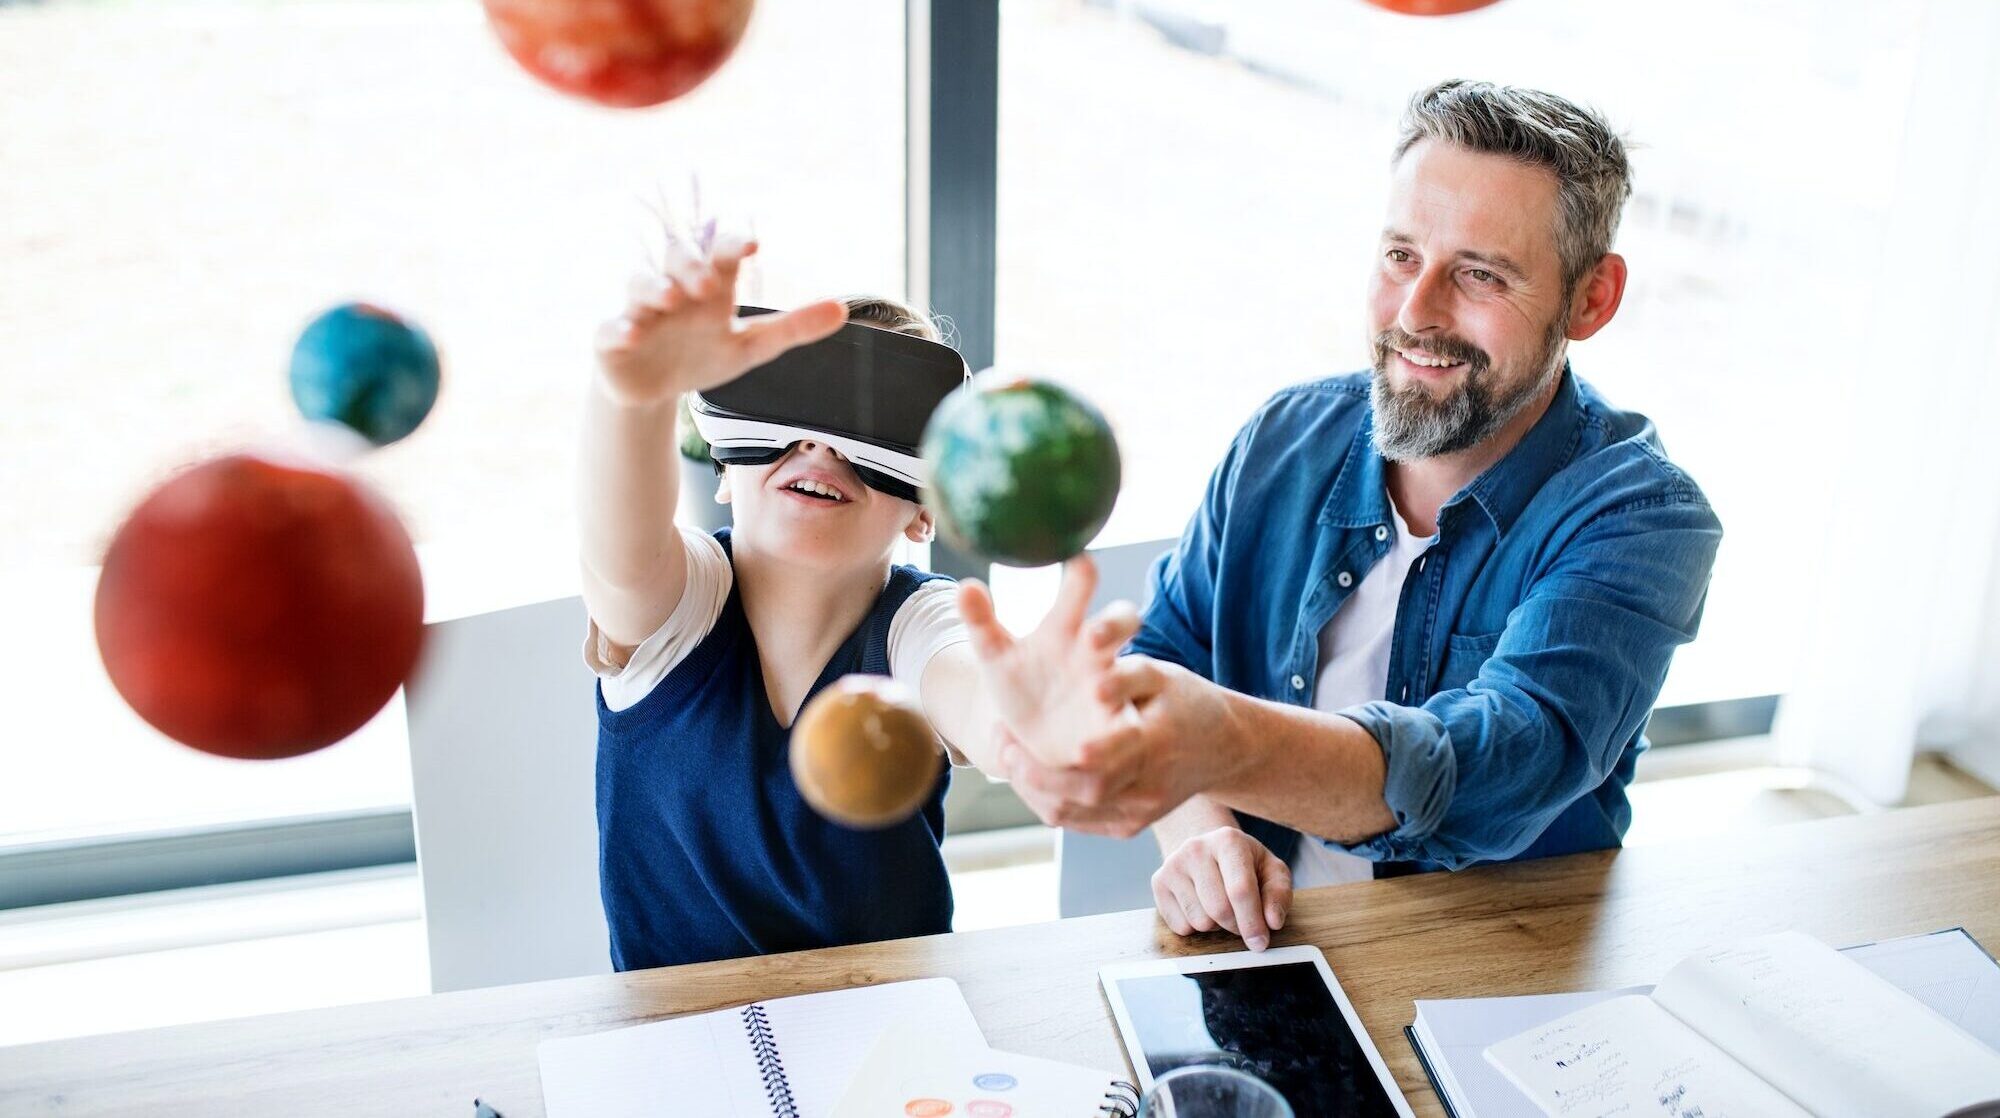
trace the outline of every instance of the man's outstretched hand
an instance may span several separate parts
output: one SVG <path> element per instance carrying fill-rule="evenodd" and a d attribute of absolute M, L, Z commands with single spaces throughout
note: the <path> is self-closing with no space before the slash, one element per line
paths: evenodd
<path fill-rule="evenodd" d="M 1227 779 L 1238 759 L 1229 727 L 1232 712 L 1227 691 L 1180 666 L 1141 655 L 1118 658 L 1089 688 L 1098 707 L 1120 713 L 1101 733 L 1084 738 L 1067 760 L 1047 758 L 1040 750 L 1025 748 L 1021 735 L 1002 743 L 998 758 L 1001 771 L 1022 798 L 1047 824 L 1123 838 L 1133 836 L 1179 804 Z"/>

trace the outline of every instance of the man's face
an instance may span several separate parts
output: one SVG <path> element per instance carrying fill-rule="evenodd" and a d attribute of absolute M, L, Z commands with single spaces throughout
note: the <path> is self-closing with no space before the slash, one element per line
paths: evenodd
<path fill-rule="evenodd" d="M 1394 167 L 1389 207 L 1370 284 L 1369 325 L 1373 351 L 1377 449 L 1391 460 L 1419 459 L 1463 451 L 1487 439 L 1534 401 L 1561 368 L 1568 313 L 1556 240 L 1557 182 L 1554 172 L 1427 139 L 1410 149 Z"/>

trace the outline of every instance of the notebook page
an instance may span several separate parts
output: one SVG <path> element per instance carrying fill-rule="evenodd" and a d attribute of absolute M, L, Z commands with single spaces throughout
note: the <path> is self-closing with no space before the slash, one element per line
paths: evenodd
<path fill-rule="evenodd" d="M 1889 940 L 1843 949 L 1841 953 L 1891 982 L 1990 1047 L 2000 1051 L 2000 967 L 1962 927 L 1932 933 Z"/>
<path fill-rule="evenodd" d="M 541 1043 L 538 1052 L 545 1105 L 549 1118 L 656 1118 L 670 1099 L 678 1112 L 723 1118 L 769 1118 L 769 1111 L 737 1010 L 726 1010 Z"/>
<path fill-rule="evenodd" d="M 1644 996 L 1625 996 L 1598 1003 L 1488 1048 L 1485 1057 L 1548 1114 L 1560 1118 L 1595 1118 L 1602 1115 L 1651 1115 L 1660 1118 L 1812 1118 L 1805 1111 Z"/>
<path fill-rule="evenodd" d="M 955 980 L 934 978 L 790 997 L 758 1003 L 764 1007 L 801 1118 L 827 1118 L 887 1027 L 912 1023 L 949 1043 L 985 1049 L 985 1040 Z"/>
<path fill-rule="evenodd" d="M 1801 932 L 1783 932 L 1692 955 L 1674 968 L 1651 995 L 1658 1004 L 1822 1118 L 1871 1118 L 1891 1114 L 1945 1114 L 2000 1097 L 2000 1056 L 1889 982 Z"/>
<path fill-rule="evenodd" d="M 1417 1027 L 1433 1058 L 1433 1069 L 1456 1107 L 1479 1118 L 1541 1118 L 1542 1111 L 1507 1080 L 1502 1072 L 1481 1058 L 1485 1047 L 1590 1005 L 1624 995 L 1647 993 L 1650 985 L 1619 990 L 1477 999 L 1416 1000 Z"/>

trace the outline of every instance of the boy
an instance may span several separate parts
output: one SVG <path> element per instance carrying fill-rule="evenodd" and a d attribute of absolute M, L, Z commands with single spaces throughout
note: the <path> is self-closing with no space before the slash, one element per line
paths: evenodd
<path fill-rule="evenodd" d="M 911 686 L 954 756 L 990 764 L 1002 723 L 1026 741 L 1078 742 L 1112 713 L 1075 700 L 1075 681 L 1102 675 L 1137 624 L 1130 610 L 1083 624 L 1095 575 L 1085 561 L 1072 565 L 1055 608 L 994 670 L 981 668 L 968 649 L 949 580 L 889 561 L 897 540 L 929 541 L 934 522 L 910 492 L 857 467 L 825 438 L 799 438 L 758 464 L 726 465 L 717 498 L 733 504 L 734 527 L 711 536 L 673 524 L 679 481 L 674 419 L 681 393 L 717 389 L 790 349 L 833 335 L 848 313 L 836 300 L 742 320 L 735 317 L 736 274 L 755 243 L 725 237 L 705 256 L 672 246 L 662 275 L 635 281 L 626 315 L 606 325 L 598 339 L 599 367 L 587 407 L 581 515 L 584 596 L 592 621 L 584 655 L 600 676 L 598 782 L 601 882 L 615 968 L 624 970 L 949 931 L 953 902 L 940 853 L 944 775 L 917 816 L 879 831 L 853 831 L 815 815 L 794 787 L 787 764 L 790 726 L 805 702 L 840 675 L 861 672 L 898 676 Z M 936 339 L 927 320 L 880 299 L 855 303 L 875 325 Z"/>

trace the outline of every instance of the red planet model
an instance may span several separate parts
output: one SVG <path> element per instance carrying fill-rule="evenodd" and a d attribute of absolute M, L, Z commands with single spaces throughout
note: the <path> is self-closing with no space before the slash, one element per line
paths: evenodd
<path fill-rule="evenodd" d="M 1460 14 L 1488 6 L 1498 0 L 1367 0 L 1371 4 L 1401 14 L 1421 16 L 1443 16 Z"/>
<path fill-rule="evenodd" d="M 483 0 L 486 14 L 507 52 L 527 71 L 555 89 L 612 107 L 633 108 L 656 105 L 685 94 L 713 74 L 731 54 L 746 31 L 753 0 Z"/>
<path fill-rule="evenodd" d="M 116 689 L 141 717 L 168 736 L 203 752 L 234 758 L 274 759 L 306 753 L 348 737 L 385 705 L 416 664 L 422 640 L 423 590 L 411 539 L 386 503 L 358 482 L 322 468 L 238 454 L 203 463 L 163 483 L 135 508 L 109 544 L 95 599 L 95 629 L 103 661 Z"/>

